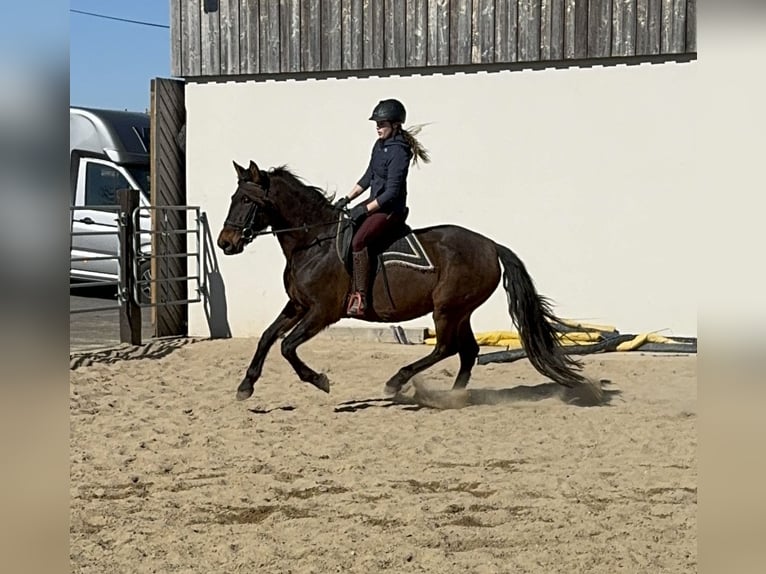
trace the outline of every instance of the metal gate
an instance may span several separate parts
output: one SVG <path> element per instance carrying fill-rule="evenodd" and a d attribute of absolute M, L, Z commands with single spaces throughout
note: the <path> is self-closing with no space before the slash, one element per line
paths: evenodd
<path fill-rule="evenodd" d="M 92 306 L 85 309 L 70 309 L 70 314 L 93 312 L 119 311 L 120 342 L 135 344 L 141 344 L 141 308 L 150 307 L 155 310 L 182 307 L 185 311 L 190 303 L 200 302 L 206 294 L 203 269 L 205 216 L 198 206 L 139 206 L 139 190 L 128 189 L 116 191 L 120 205 L 101 207 L 105 211 L 114 212 L 114 231 L 70 231 L 70 242 L 81 236 L 103 235 L 116 236 L 116 250 L 108 255 L 70 258 L 70 265 L 79 261 L 116 260 L 117 278 L 113 280 L 102 279 L 78 283 L 70 283 L 70 290 L 83 287 L 116 286 L 116 299 L 114 303 Z M 179 252 L 168 249 L 167 245 L 179 243 L 188 246 L 188 251 Z M 73 205 L 70 210 L 73 214 L 82 207 Z M 152 275 L 154 269 L 160 269 L 160 277 Z M 184 268 L 184 274 L 176 273 L 179 268 Z M 160 246 L 159 252 L 152 249 L 156 245 Z M 190 294 L 179 298 L 178 293 Z"/>
<path fill-rule="evenodd" d="M 142 307 L 155 307 L 184 306 L 190 303 L 200 302 L 205 291 L 202 267 L 204 244 L 202 234 L 203 215 L 199 206 L 142 206 L 134 209 L 132 214 L 133 232 L 133 254 L 132 267 L 133 299 Z M 151 226 L 148 230 L 141 225 L 151 220 Z M 176 245 L 183 245 L 187 251 L 177 251 Z"/>

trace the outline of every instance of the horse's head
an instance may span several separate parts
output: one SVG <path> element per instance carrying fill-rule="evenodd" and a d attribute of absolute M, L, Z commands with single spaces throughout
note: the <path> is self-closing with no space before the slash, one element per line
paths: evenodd
<path fill-rule="evenodd" d="M 268 218 L 269 204 L 269 179 L 266 173 L 261 171 L 252 160 L 247 169 L 234 162 L 234 166 L 238 179 L 238 186 L 232 198 L 227 216 L 217 241 L 219 248 L 227 255 L 234 255 L 242 252 L 245 246 L 253 240 L 254 234 L 265 229 L 270 223 Z"/>

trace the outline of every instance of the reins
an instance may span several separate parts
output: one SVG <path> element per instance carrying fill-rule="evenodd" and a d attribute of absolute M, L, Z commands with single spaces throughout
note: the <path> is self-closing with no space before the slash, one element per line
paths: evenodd
<path fill-rule="evenodd" d="M 333 225 L 337 224 L 341 220 L 334 220 L 334 221 L 311 224 L 304 224 L 300 226 L 293 227 L 274 230 L 275 229 L 251 233 L 250 237 L 255 237 L 265 235 L 279 235 L 277 234 L 303 230 L 302 231 L 306 232 L 310 229 L 318 227 Z"/>
<path fill-rule="evenodd" d="M 338 220 L 309 224 L 305 223 L 299 226 L 279 229 L 266 230 L 255 232 L 252 229 L 258 207 L 252 199 L 253 203 L 246 215 L 243 223 L 236 222 L 226 219 L 225 224 L 235 228 L 239 228 L 245 241 L 249 243 L 256 237 L 266 235 L 275 235 L 297 231 L 308 232 L 310 229 L 342 223 L 342 213 Z M 238 187 L 244 191 L 247 196 L 248 187 L 253 187 L 268 195 L 270 185 L 270 181 L 265 173 L 261 171 L 261 176 L 265 178 L 265 185 L 260 185 L 253 182 L 240 180 Z"/>

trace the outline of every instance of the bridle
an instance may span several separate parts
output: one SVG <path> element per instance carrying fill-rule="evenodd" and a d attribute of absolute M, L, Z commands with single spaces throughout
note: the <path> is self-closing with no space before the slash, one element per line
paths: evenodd
<path fill-rule="evenodd" d="M 253 241 L 256 236 L 262 233 L 253 231 L 258 210 L 258 204 L 253 200 L 248 191 L 258 191 L 267 196 L 270 188 L 268 176 L 264 173 L 260 173 L 261 177 L 265 182 L 265 186 L 239 178 L 237 192 L 241 192 L 250 199 L 251 204 L 242 221 L 235 221 L 228 218 L 225 220 L 224 225 L 235 229 L 239 231 L 246 245 Z"/>
<path fill-rule="evenodd" d="M 251 181 L 240 179 L 238 182 L 237 192 L 241 192 L 250 199 L 251 204 L 242 221 L 237 221 L 227 218 L 224 223 L 224 227 L 229 227 L 239 231 L 246 246 L 250 243 L 258 236 L 271 234 L 275 235 L 288 232 L 302 230 L 307 232 L 310 229 L 323 226 L 336 225 L 342 217 L 342 212 L 336 220 L 321 223 L 311 224 L 305 224 L 295 227 L 260 231 L 258 232 L 254 231 L 254 227 L 259 207 L 257 203 L 252 199 L 251 194 L 254 192 L 259 192 L 267 197 L 270 190 L 270 181 L 266 173 L 260 171 L 260 179 L 265 182 L 265 185 L 257 184 Z"/>

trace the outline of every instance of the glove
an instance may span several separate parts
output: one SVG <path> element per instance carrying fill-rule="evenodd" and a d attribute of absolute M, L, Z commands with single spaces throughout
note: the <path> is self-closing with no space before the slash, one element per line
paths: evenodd
<path fill-rule="evenodd" d="M 341 210 L 345 208 L 350 202 L 351 201 L 348 197 L 344 196 L 338 200 L 334 203 L 334 207 L 339 210 Z"/>
<path fill-rule="evenodd" d="M 362 220 L 366 216 L 368 212 L 365 204 L 361 204 L 352 208 L 349 213 L 349 216 L 354 223 L 357 223 Z"/>

